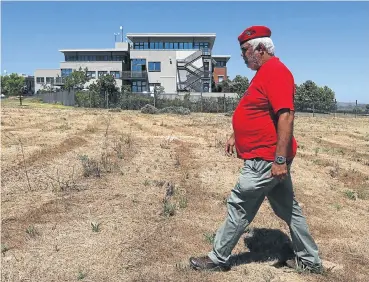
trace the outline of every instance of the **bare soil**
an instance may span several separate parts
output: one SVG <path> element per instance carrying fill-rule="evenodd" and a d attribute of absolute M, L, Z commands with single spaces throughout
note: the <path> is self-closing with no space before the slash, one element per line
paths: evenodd
<path fill-rule="evenodd" d="M 197 272 L 188 268 L 189 256 L 205 255 L 211 248 L 211 238 L 226 216 L 225 200 L 236 181 L 243 161 L 224 155 L 224 144 L 231 131 L 231 118 L 221 114 L 191 114 L 187 116 L 165 114 L 155 115 L 143 114 L 137 111 L 110 112 L 105 110 L 36 106 L 22 106 L 2 105 L 1 134 L 1 183 L 1 207 L 2 281 L 253 281 L 369 281 L 369 118 L 297 117 L 294 132 L 299 144 L 298 154 L 293 164 L 292 173 L 297 200 L 301 203 L 311 231 L 319 247 L 325 266 L 333 269 L 324 275 L 309 274 L 272 266 L 274 260 L 266 260 L 262 252 L 268 252 L 268 243 L 278 239 L 272 236 L 290 236 L 286 224 L 276 216 L 266 200 L 250 227 L 268 232 L 258 242 L 266 247 L 253 252 L 246 246 L 244 236 L 233 251 L 238 264 L 228 273 Z"/>

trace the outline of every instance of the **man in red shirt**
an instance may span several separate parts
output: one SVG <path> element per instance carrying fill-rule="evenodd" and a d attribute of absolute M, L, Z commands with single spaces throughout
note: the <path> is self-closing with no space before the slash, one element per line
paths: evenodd
<path fill-rule="evenodd" d="M 238 38 L 243 58 L 247 67 L 256 72 L 234 113 L 232 121 L 233 133 L 226 144 L 226 155 L 232 155 L 234 146 L 238 157 L 244 160 L 244 166 L 227 202 L 228 215 L 223 224 L 217 232 L 214 241 L 213 250 L 206 256 L 196 258 L 190 257 L 190 265 L 197 270 L 220 270 L 225 271 L 231 269 L 230 260 L 231 252 L 239 240 L 245 229 L 252 221 L 260 207 L 265 197 L 267 197 L 275 213 L 288 224 L 290 230 L 295 259 L 286 259 L 278 264 L 296 268 L 300 268 L 319 273 L 323 270 L 321 260 L 318 254 L 318 248 L 309 232 L 306 220 L 298 203 L 295 199 L 290 172 L 290 168 L 297 151 L 297 144 L 293 134 L 295 85 L 293 75 L 289 70 L 274 54 L 274 46 L 270 37 L 271 33 L 270 29 L 264 26 L 252 26 L 243 31 Z"/>

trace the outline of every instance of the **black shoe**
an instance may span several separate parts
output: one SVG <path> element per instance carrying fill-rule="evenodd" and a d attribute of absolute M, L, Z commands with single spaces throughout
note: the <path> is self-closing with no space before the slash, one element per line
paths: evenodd
<path fill-rule="evenodd" d="M 190 265 L 193 269 L 197 270 L 201 270 L 220 271 L 228 271 L 232 268 L 229 266 L 225 265 L 215 264 L 208 256 L 204 256 L 202 257 L 198 257 L 196 258 L 192 257 L 189 259 Z"/>

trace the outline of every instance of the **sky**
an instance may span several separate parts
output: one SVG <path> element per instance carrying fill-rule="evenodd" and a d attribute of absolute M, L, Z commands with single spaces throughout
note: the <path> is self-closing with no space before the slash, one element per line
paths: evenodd
<path fill-rule="evenodd" d="M 118 27 L 123 26 L 124 33 L 216 33 L 216 38 L 212 54 L 231 55 L 228 65 L 228 74 L 232 80 L 237 74 L 251 78 L 256 74 L 246 67 L 240 55 L 240 49 L 237 39 L 238 35 L 246 28 L 253 25 L 266 25 L 271 29 L 276 55 L 293 73 L 296 85 L 312 79 L 319 86 L 328 86 L 335 92 L 337 101 L 348 102 L 369 103 L 369 2 L 208 2 L 95 2 L 9 2 L 1 1 L 1 74 L 14 72 L 32 75 L 36 69 L 58 69 L 63 56 L 58 49 L 81 48 L 114 48 L 114 33 L 120 31 Z"/>

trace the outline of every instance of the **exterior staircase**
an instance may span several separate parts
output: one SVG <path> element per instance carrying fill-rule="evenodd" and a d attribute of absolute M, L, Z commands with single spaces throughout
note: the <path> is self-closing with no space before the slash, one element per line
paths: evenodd
<path fill-rule="evenodd" d="M 186 81 L 181 81 L 176 85 L 179 91 L 191 91 L 202 92 L 202 80 L 204 79 L 209 80 L 211 76 L 211 72 L 208 70 L 204 70 L 204 67 L 198 68 L 193 65 L 194 62 L 201 58 L 201 59 L 212 56 L 210 50 L 206 49 L 201 49 L 192 54 L 184 59 L 180 60 L 177 60 L 177 68 L 179 71 L 184 70 L 187 72 Z"/>

